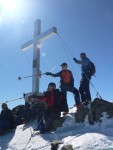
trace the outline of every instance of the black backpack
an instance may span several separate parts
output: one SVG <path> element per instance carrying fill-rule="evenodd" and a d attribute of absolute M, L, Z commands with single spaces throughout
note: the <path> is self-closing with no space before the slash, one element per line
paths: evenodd
<path fill-rule="evenodd" d="M 27 109 L 25 105 L 19 105 L 17 106 L 12 109 L 13 116 L 14 114 L 16 118 L 16 124 L 18 124 L 18 125 L 22 123 L 23 121 L 23 119 L 28 122 L 31 118 L 30 114 L 29 109 Z"/>
<path fill-rule="evenodd" d="M 23 114 L 26 110 L 26 109 L 25 105 L 19 105 L 15 107 L 12 109 L 12 112 L 13 114 L 18 116 L 19 115 Z"/>
<path fill-rule="evenodd" d="M 96 70 L 95 66 L 93 62 L 90 62 L 88 65 L 88 66 L 91 76 L 95 75 L 96 71 Z"/>
<path fill-rule="evenodd" d="M 55 99 L 54 103 L 53 108 L 55 108 L 55 109 L 60 111 L 60 112 L 64 111 L 62 112 L 68 112 L 68 106 L 65 94 L 61 92 L 57 89 L 54 91 L 54 101 Z"/>
<path fill-rule="evenodd" d="M 53 107 L 57 109 L 59 109 L 61 104 L 62 98 L 61 92 L 57 89 L 55 90 L 54 91 L 54 102 Z"/>

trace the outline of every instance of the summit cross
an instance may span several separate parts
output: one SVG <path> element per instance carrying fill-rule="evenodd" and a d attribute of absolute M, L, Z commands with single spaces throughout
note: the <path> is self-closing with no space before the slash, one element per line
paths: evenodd
<path fill-rule="evenodd" d="M 41 32 L 41 20 L 37 19 L 35 22 L 34 27 L 34 38 L 30 40 L 21 46 L 21 50 L 24 51 L 25 51 L 33 47 L 33 63 L 32 70 L 33 68 L 32 75 L 33 75 L 32 80 L 32 92 L 38 92 L 39 94 L 39 78 L 41 78 L 37 75 L 41 75 L 40 66 L 40 44 L 45 40 L 56 34 L 57 34 L 57 28 L 55 27 L 53 27 L 42 33 Z"/>

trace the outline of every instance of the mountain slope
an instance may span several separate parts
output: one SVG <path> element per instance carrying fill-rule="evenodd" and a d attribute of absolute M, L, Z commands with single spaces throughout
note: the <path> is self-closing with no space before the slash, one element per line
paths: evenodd
<path fill-rule="evenodd" d="M 23 125 L 18 126 L 15 132 L 9 133 L 3 136 L 0 136 L 0 149 L 3 150 L 38 150 L 36 149 L 43 150 L 47 150 L 51 149 L 51 141 L 56 140 L 61 140 L 63 141 L 63 145 L 62 143 L 59 148 L 60 150 L 62 146 L 68 144 L 72 144 L 74 149 L 79 150 L 92 150 L 90 149 L 97 150 L 113 150 L 113 118 L 109 119 L 107 119 L 106 113 L 103 114 L 102 123 L 100 124 L 95 124 L 92 126 L 88 124 L 88 122 L 87 118 L 86 118 L 84 123 L 80 124 L 75 123 L 74 118 L 74 114 L 76 110 L 76 108 L 72 108 L 71 110 L 70 108 L 70 114 L 66 116 L 65 117 L 65 122 L 64 122 L 62 127 L 58 128 L 56 132 L 52 133 L 47 133 L 43 135 L 39 135 L 38 132 L 33 135 L 33 128 L 37 126 L 37 124 L 36 119 L 34 122 L 30 123 L 26 126 L 28 126 L 24 131 L 23 129 Z"/>

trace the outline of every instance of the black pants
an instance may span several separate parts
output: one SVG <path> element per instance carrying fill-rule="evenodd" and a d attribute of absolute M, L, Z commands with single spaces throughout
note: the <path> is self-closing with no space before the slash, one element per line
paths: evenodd
<path fill-rule="evenodd" d="M 61 85 L 61 92 L 62 92 L 66 95 L 67 95 L 67 91 L 68 91 L 74 94 L 75 101 L 76 105 L 79 105 L 80 103 L 80 99 L 79 92 L 74 86 L 66 85 Z"/>
<path fill-rule="evenodd" d="M 55 120 L 59 118 L 60 118 L 61 113 L 56 111 L 53 111 L 48 109 L 48 111 L 47 109 L 44 113 L 43 111 L 41 112 L 42 111 L 39 112 L 37 117 L 38 121 L 38 127 L 37 127 L 40 131 L 42 133 L 49 131 L 49 128 L 50 130 L 52 126 L 54 121 Z"/>
<path fill-rule="evenodd" d="M 91 76 L 90 74 L 83 74 L 82 77 L 80 85 L 79 90 L 81 97 L 82 102 L 88 101 L 92 101 L 91 100 L 90 87 L 89 87 Z"/>
<path fill-rule="evenodd" d="M 46 130 L 52 129 L 51 128 L 52 126 L 54 121 L 57 119 L 59 119 L 61 114 L 58 110 L 58 113 L 57 111 L 47 110 L 47 112 L 46 110 L 44 114 L 45 126 Z"/>

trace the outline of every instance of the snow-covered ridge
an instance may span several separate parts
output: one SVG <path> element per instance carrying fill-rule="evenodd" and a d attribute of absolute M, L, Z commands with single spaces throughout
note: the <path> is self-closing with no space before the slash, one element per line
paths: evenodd
<path fill-rule="evenodd" d="M 52 133 L 47 133 L 43 135 L 39 135 L 38 133 L 32 134 L 33 132 L 33 128 L 37 126 L 37 122 L 36 120 L 33 122 L 29 123 L 27 128 L 24 131 L 23 129 L 23 125 L 18 126 L 15 132 L 9 133 L 3 136 L 0 136 L 0 149 L 3 150 L 39 150 L 50 150 L 51 148 L 51 141 L 55 140 L 59 140 L 63 141 L 63 144 L 60 145 L 59 150 L 60 150 L 62 146 L 67 144 L 71 144 L 73 145 L 73 149 L 78 150 L 104 150 L 113 150 L 113 118 L 109 119 L 107 119 L 107 117 L 106 113 L 103 114 L 102 121 L 103 119 L 102 123 L 98 123 L 93 125 L 89 125 L 88 123 L 87 116 L 84 123 L 80 124 L 75 123 L 74 118 L 74 114 L 76 110 L 76 108 L 75 107 L 70 109 L 70 114 L 66 115 L 65 117 L 65 121 L 62 126 L 63 127 L 58 128 L 56 132 Z"/>

